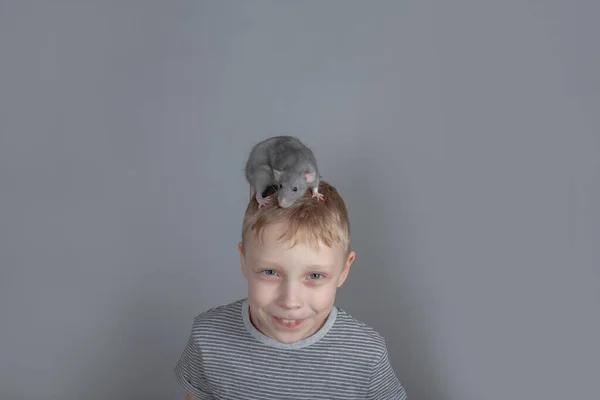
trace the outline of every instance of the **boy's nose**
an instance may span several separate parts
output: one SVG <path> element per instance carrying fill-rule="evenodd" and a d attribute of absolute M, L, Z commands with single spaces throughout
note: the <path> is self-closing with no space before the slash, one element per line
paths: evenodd
<path fill-rule="evenodd" d="M 280 306 L 284 308 L 289 309 L 299 308 L 303 306 L 302 296 L 301 289 L 292 284 L 286 284 L 282 289 L 280 294 L 279 299 Z"/>

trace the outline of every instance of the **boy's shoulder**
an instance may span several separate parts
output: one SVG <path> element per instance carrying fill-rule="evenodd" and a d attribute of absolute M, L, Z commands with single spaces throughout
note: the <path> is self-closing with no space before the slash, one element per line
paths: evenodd
<path fill-rule="evenodd" d="M 336 306 L 337 310 L 336 322 L 330 333 L 335 336 L 343 337 L 347 341 L 356 343 L 356 345 L 364 348 L 367 347 L 381 356 L 387 351 L 385 338 L 371 326 L 351 315 L 349 312 L 342 308 Z"/>
<path fill-rule="evenodd" d="M 230 303 L 211 307 L 193 317 L 192 332 L 194 337 L 198 339 L 208 339 L 214 337 L 215 335 L 232 334 L 236 332 L 240 332 L 244 327 L 241 306 L 244 299 L 234 301 Z"/>
<path fill-rule="evenodd" d="M 232 302 L 211 307 L 201 312 L 194 317 L 194 321 L 198 323 L 208 323 L 221 320 L 229 320 L 239 318 L 241 311 L 241 307 L 244 299 L 240 299 Z"/>
<path fill-rule="evenodd" d="M 230 302 L 230 303 L 222 304 L 208 308 L 197 315 L 194 319 L 196 319 L 199 321 L 226 319 L 234 318 L 238 316 L 242 309 L 242 304 L 245 299 L 241 299 Z"/>

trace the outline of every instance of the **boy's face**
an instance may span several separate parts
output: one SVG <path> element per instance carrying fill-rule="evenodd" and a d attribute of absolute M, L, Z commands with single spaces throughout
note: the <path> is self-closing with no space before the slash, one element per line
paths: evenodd
<path fill-rule="evenodd" d="M 248 282 L 248 301 L 252 322 L 258 330 L 267 336 L 283 343 L 294 343 L 310 336 L 317 332 L 325 322 L 333 306 L 337 289 L 344 283 L 355 255 L 352 251 L 346 258 L 342 245 L 336 244 L 330 248 L 322 243 L 318 251 L 310 246 L 299 243 L 292 247 L 287 243 L 278 240 L 285 225 L 278 223 L 266 226 L 263 232 L 263 244 L 255 235 L 249 234 L 242 253 L 241 242 L 238 246 L 241 260 L 242 271 Z"/>

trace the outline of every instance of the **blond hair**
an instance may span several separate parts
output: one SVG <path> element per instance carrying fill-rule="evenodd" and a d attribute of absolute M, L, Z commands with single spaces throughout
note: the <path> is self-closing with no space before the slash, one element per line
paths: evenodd
<path fill-rule="evenodd" d="M 320 241 L 329 247 L 336 243 L 341 244 L 347 254 L 350 248 L 350 227 L 346 205 L 334 186 L 320 180 L 319 191 L 324 197 L 323 202 L 311 197 L 310 190 L 293 205 L 287 208 L 283 208 L 278 205 L 275 194 L 268 205 L 259 209 L 257 202 L 253 197 L 249 202 L 244 215 L 242 227 L 242 244 L 249 233 L 253 232 L 262 241 L 261 235 L 267 225 L 279 222 L 286 222 L 286 228 L 280 238 L 291 242 L 292 246 L 299 242 L 318 249 Z"/>

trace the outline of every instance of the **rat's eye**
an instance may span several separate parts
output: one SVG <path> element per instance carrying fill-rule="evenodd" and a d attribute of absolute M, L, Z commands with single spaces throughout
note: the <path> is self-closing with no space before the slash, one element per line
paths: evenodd
<path fill-rule="evenodd" d="M 283 186 L 281 183 L 279 186 L 282 190 Z"/>
<path fill-rule="evenodd" d="M 297 187 L 294 187 L 293 190 L 295 193 L 297 191 Z"/>

